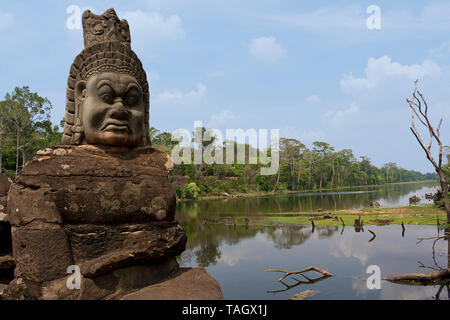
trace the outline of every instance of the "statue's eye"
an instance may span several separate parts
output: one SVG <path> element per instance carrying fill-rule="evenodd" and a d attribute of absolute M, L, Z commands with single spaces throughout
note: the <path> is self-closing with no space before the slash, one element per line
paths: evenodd
<path fill-rule="evenodd" d="M 129 106 L 133 106 L 137 104 L 138 102 L 138 96 L 134 94 L 130 94 L 132 95 L 127 95 L 126 100 L 126 104 Z"/>
<path fill-rule="evenodd" d="M 103 101 L 109 104 L 112 104 L 114 101 L 115 97 L 114 90 L 108 85 L 104 85 L 100 87 L 99 92 L 98 90 L 99 95 Z"/>
<path fill-rule="evenodd" d="M 102 100 L 107 103 L 110 104 L 112 104 L 114 101 L 114 96 L 110 93 L 105 93 L 101 95 Z"/>

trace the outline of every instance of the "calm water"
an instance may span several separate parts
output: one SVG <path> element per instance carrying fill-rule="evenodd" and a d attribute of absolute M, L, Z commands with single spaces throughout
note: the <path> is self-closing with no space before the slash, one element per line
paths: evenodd
<path fill-rule="evenodd" d="M 278 226 L 244 225 L 202 224 L 202 218 L 226 215 L 256 215 L 261 212 L 311 211 L 318 208 L 329 209 L 356 209 L 364 206 L 368 200 L 379 201 L 382 206 L 408 205 L 408 197 L 414 194 L 420 197 L 437 189 L 431 184 L 410 184 L 364 190 L 357 190 L 340 193 L 300 194 L 283 196 L 182 203 L 177 207 L 177 218 L 184 226 L 188 235 L 187 249 L 180 258 L 181 266 L 203 266 L 218 281 L 226 299 L 286 299 L 308 288 L 319 292 L 308 299 L 434 299 L 440 286 L 412 286 L 393 284 L 382 280 L 381 290 L 368 290 L 366 282 L 368 276 L 366 272 L 368 265 L 379 265 L 383 277 L 410 272 L 430 272 L 434 270 L 423 267 L 448 267 L 448 242 L 443 240 L 437 242 L 434 261 L 432 253 L 432 241 L 428 240 L 417 243 L 417 239 L 443 235 L 443 231 L 431 226 L 407 226 L 403 238 L 401 226 L 366 226 L 364 231 L 358 232 L 352 227 L 316 227 L 313 232 L 310 225 L 288 225 Z M 277 281 L 283 274 L 263 271 L 270 267 L 291 271 L 302 269 L 313 264 L 336 275 L 311 283 L 299 275 L 286 278 L 284 284 Z M 312 271 L 306 275 L 310 279 L 317 279 L 321 275 Z M 445 288 L 441 294 L 440 299 L 450 299 Z M 367 228 L 376 233 L 376 238 L 369 242 L 372 237 Z"/>
<path fill-rule="evenodd" d="M 316 211 L 318 209 L 332 210 L 349 209 L 359 209 L 367 206 L 368 201 L 378 201 L 382 207 L 388 207 L 407 206 L 409 203 L 409 197 L 416 195 L 421 198 L 427 193 L 434 193 L 437 188 L 436 184 L 430 183 L 415 183 L 411 184 L 393 185 L 378 187 L 356 188 L 352 190 L 348 190 L 341 192 L 329 192 L 303 193 L 271 196 L 216 200 L 206 201 L 177 203 L 177 213 L 181 219 L 192 217 L 203 217 L 207 218 L 217 214 L 224 215 L 256 215 L 263 213 L 300 212 Z M 422 203 L 432 203 L 428 200 L 422 199 Z"/>
<path fill-rule="evenodd" d="M 226 299 L 287 299 L 295 294 L 308 289 L 320 292 L 309 299 L 433 299 L 438 291 L 440 286 L 412 286 L 393 284 L 386 281 L 381 281 L 381 290 L 369 290 L 366 285 L 367 277 L 366 270 L 369 265 L 379 265 L 383 278 L 401 273 L 434 271 L 420 266 L 436 267 L 432 255 L 432 241 L 423 241 L 417 245 L 417 238 L 437 236 L 437 228 L 428 226 L 406 226 L 405 237 L 401 235 L 401 226 L 368 227 L 378 235 L 371 243 L 367 241 L 373 236 L 368 232 L 355 232 L 354 227 L 346 227 L 341 235 L 342 228 L 316 227 L 313 234 L 309 226 L 286 226 L 277 228 L 269 227 L 258 230 L 241 226 L 205 225 L 200 227 L 196 239 L 190 239 L 189 249 L 182 254 L 181 261 L 183 266 L 203 266 L 219 283 Z M 315 265 L 336 275 L 312 284 L 300 283 L 291 277 L 287 278 L 284 285 L 277 281 L 283 274 L 263 271 L 268 268 L 274 267 L 290 271 L 302 269 L 311 265 Z M 436 247 L 436 261 L 439 266 L 447 269 L 448 257 L 448 245 L 446 241 L 438 241 Z M 320 277 L 319 273 L 311 272 L 306 275 L 312 279 Z M 447 291 L 443 290 L 440 299 L 449 299 Z M 293 276 L 298 280 L 305 282 L 303 276 Z"/>

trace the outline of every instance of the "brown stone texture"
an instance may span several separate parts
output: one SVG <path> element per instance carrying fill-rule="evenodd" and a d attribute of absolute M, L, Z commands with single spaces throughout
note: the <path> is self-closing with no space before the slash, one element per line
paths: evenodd
<path fill-rule="evenodd" d="M 12 228 L 13 244 L 13 250 L 16 263 L 16 273 L 32 281 L 39 282 L 55 279 L 66 275 L 67 266 L 74 265 L 66 232 L 62 225 L 50 223 L 46 223 L 36 220 L 24 226 Z"/>
<path fill-rule="evenodd" d="M 173 166 L 169 156 L 150 147 L 128 148 L 81 145 L 54 147 L 39 151 L 33 159 L 29 161 L 11 187 L 8 198 L 8 213 L 12 228 L 13 253 L 16 260 L 16 277 L 21 278 L 32 298 L 53 299 L 59 298 L 93 299 L 116 295 L 124 288 L 135 288 L 129 284 L 125 285 L 121 279 L 139 277 L 136 270 L 122 273 L 120 277 L 112 275 L 126 268 L 143 268 L 141 281 L 144 286 L 159 280 L 178 269 L 178 264 L 171 261 L 184 250 L 187 240 L 184 230 L 174 219 L 176 198 L 172 185 L 168 182 L 168 175 Z M 67 290 L 64 279 L 68 278 L 67 269 L 71 265 L 79 265 L 85 286 L 81 290 L 82 294 Z M 157 272 L 157 266 L 166 266 Z M 94 285 L 99 281 L 104 283 L 100 285 Z"/>
<path fill-rule="evenodd" d="M 204 268 L 181 268 L 179 272 L 169 279 L 158 284 L 149 286 L 132 293 L 126 295 L 122 297 L 122 300 L 223 300 L 224 298 L 219 285 L 216 280 L 209 275 Z"/>

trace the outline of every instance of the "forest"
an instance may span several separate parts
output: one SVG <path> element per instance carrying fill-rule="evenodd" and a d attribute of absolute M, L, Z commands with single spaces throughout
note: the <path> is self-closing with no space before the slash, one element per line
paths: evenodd
<path fill-rule="evenodd" d="M 436 180 L 436 174 L 432 173 L 423 174 L 417 171 L 404 169 L 392 162 L 386 163 L 380 168 L 372 164 L 367 156 L 356 157 L 351 149 L 336 150 L 332 145 L 322 141 L 315 141 L 308 147 L 299 140 L 288 138 L 280 138 L 280 166 L 276 175 L 260 175 L 261 164 L 238 164 L 176 164 L 170 178 L 175 185 L 178 198 L 193 199 L 204 196 L 239 195 L 253 193 L 319 190 L 356 186 L 428 180 Z M 18 175 L 25 163 L 32 158 L 37 150 L 60 143 L 63 121 L 56 127 L 50 120 L 50 114 L 53 107 L 50 101 L 24 86 L 6 94 L 0 105 L 0 170 L 12 178 Z M 154 127 L 150 127 L 150 136 L 153 146 L 170 154 L 177 142 L 172 140 L 171 133 L 161 131 Z M 216 142 L 216 148 L 225 148 L 225 141 L 222 146 Z M 247 152 L 253 147 L 247 144 L 245 148 Z M 205 132 L 207 128 L 197 128 Z"/>

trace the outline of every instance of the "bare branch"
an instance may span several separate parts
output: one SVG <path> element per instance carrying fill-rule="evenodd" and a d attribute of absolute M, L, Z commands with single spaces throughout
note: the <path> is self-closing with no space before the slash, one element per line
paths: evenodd
<path fill-rule="evenodd" d="M 285 270 L 271 269 L 267 269 L 264 271 L 271 272 L 281 272 L 286 274 L 281 278 L 277 281 L 281 281 L 280 282 L 290 275 L 298 274 L 302 274 L 312 270 L 322 274 L 323 275 L 327 277 L 329 277 L 334 276 L 334 275 L 325 270 L 319 268 L 314 266 L 310 266 L 306 268 L 301 270 L 296 271 L 292 271 L 290 272 Z"/>

